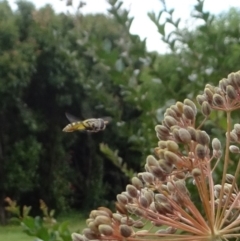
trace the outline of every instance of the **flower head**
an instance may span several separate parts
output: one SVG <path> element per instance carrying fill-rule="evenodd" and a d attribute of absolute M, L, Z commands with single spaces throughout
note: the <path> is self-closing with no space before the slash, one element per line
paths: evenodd
<path fill-rule="evenodd" d="M 240 72 L 229 74 L 227 79 L 222 79 L 217 87 L 207 84 L 202 95 L 197 96 L 197 100 L 200 105 L 204 118 L 200 126 L 196 126 L 197 108 L 193 101 L 187 99 L 182 102 L 178 102 L 166 110 L 162 124 L 155 127 L 156 134 L 159 140 L 157 147 L 153 150 L 155 155 L 149 155 L 146 160 L 145 171 L 132 178 L 132 183 L 127 186 L 125 191 L 117 195 L 116 212 L 112 213 L 109 209 L 102 207 L 91 212 L 87 224 L 88 228 L 84 229 L 82 234 L 72 234 L 73 241 L 82 240 L 184 240 L 228 240 L 240 237 L 240 194 L 237 183 L 240 166 L 239 160 L 236 166 L 235 173 L 229 174 L 228 170 L 230 159 L 230 152 L 236 155 L 239 154 L 240 132 L 240 124 L 231 125 L 231 112 L 240 108 Z M 216 138 L 210 139 L 209 135 L 201 128 L 213 110 L 220 110 L 225 112 L 227 121 L 226 140 L 224 145 Z M 221 183 L 215 183 L 214 174 L 217 165 L 223 162 L 223 170 Z M 200 207 L 194 203 L 189 190 L 190 185 L 195 187 L 199 196 Z M 224 152 L 222 146 L 226 147 Z"/>

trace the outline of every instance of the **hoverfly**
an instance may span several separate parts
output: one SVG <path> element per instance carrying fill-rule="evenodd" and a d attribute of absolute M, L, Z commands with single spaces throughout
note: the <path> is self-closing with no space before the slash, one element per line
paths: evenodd
<path fill-rule="evenodd" d="M 70 124 L 69 124 L 65 127 L 63 129 L 64 132 L 83 131 L 93 132 L 97 132 L 101 131 L 105 129 L 107 124 L 109 123 L 111 119 L 110 117 L 100 118 L 92 118 L 81 121 L 76 117 L 68 113 L 65 113 L 65 114 L 67 118 L 70 122 Z"/>

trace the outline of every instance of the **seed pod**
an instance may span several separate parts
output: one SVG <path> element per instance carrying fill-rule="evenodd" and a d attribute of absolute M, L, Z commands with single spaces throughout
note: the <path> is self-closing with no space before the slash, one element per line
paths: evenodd
<path fill-rule="evenodd" d="M 159 161 L 159 165 L 161 169 L 164 173 L 169 174 L 171 173 L 174 167 L 173 167 L 172 163 L 170 163 L 164 159 L 160 159 Z"/>
<path fill-rule="evenodd" d="M 240 151 L 239 147 L 238 147 L 234 145 L 230 145 L 229 148 L 230 152 L 235 153 L 240 153 Z"/>
<path fill-rule="evenodd" d="M 128 213 L 128 212 L 125 205 L 121 204 L 117 202 L 115 202 L 115 205 L 117 210 L 120 214 L 124 214 L 127 215 Z"/>
<path fill-rule="evenodd" d="M 170 140 L 166 142 L 166 146 L 169 151 L 173 152 L 177 152 L 179 148 L 178 144 L 175 142 Z"/>
<path fill-rule="evenodd" d="M 234 129 L 237 135 L 240 135 L 240 124 L 234 124 Z"/>
<path fill-rule="evenodd" d="M 167 146 L 167 141 L 164 141 L 162 140 L 158 142 L 158 147 L 162 149 L 165 149 Z"/>
<path fill-rule="evenodd" d="M 143 196 L 142 195 L 139 199 L 139 202 L 141 205 L 142 206 L 145 208 L 148 208 L 149 204 L 147 199 Z"/>
<path fill-rule="evenodd" d="M 148 203 L 151 204 L 154 198 L 154 194 L 152 190 L 148 189 L 144 189 L 144 193 L 143 193 L 144 197 L 148 200 Z M 143 192 L 143 190 L 141 191 Z"/>
<path fill-rule="evenodd" d="M 143 174 L 142 172 L 142 177 L 145 182 L 150 184 L 153 183 L 154 179 L 154 178 L 153 174 L 148 172 L 144 172 Z"/>
<path fill-rule="evenodd" d="M 93 233 L 98 233 L 98 226 L 95 221 L 91 221 L 93 222 L 89 222 L 88 227 L 90 230 L 91 228 L 91 231 L 95 232 Z"/>
<path fill-rule="evenodd" d="M 143 187 L 143 184 L 139 178 L 135 177 L 133 177 L 132 180 L 131 179 L 133 185 L 139 190 Z"/>
<path fill-rule="evenodd" d="M 105 212 L 106 216 L 112 217 L 112 212 L 109 208 L 103 207 L 99 207 L 98 210 L 103 213 L 102 214 L 103 216 Z"/>
<path fill-rule="evenodd" d="M 177 142 L 182 142 L 182 140 L 180 138 L 179 132 L 177 128 L 173 129 L 172 133 L 174 138 Z"/>
<path fill-rule="evenodd" d="M 166 116 L 170 116 L 176 119 L 178 118 L 177 114 L 173 109 L 169 108 L 168 108 L 165 113 Z"/>
<path fill-rule="evenodd" d="M 197 109 L 195 104 L 192 100 L 188 99 L 185 99 L 183 103 L 185 104 L 183 107 L 183 111 L 184 113 L 184 109 L 185 105 L 189 106 L 189 108 L 190 106 L 193 112 L 194 117 L 195 117 L 197 113 Z"/>
<path fill-rule="evenodd" d="M 201 145 L 202 144 L 197 144 L 196 148 L 195 149 L 196 154 L 199 159 L 204 159 L 206 156 L 206 150 L 205 146 Z"/>
<path fill-rule="evenodd" d="M 158 125 L 155 127 L 155 131 L 160 134 L 163 135 L 164 135 L 168 136 L 169 134 L 169 129 L 166 127 L 162 125 Z"/>
<path fill-rule="evenodd" d="M 175 173 L 175 177 L 178 179 L 185 179 L 186 175 L 183 171 L 181 172 L 179 172 Z"/>
<path fill-rule="evenodd" d="M 99 225 L 98 229 L 100 233 L 106 236 L 110 236 L 113 235 L 113 229 L 110 225 L 102 224 L 100 225 Z"/>
<path fill-rule="evenodd" d="M 221 141 L 220 143 L 219 139 L 215 138 L 212 140 L 212 148 L 215 150 L 220 150 L 221 148 Z"/>
<path fill-rule="evenodd" d="M 170 116 L 166 116 L 164 120 L 168 128 L 170 128 L 172 126 L 177 125 L 177 120 L 174 118 Z"/>
<path fill-rule="evenodd" d="M 218 94 L 214 94 L 213 98 L 213 102 L 215 106 L 222 107 L 225 105 L 225 101 L 223 97 L 222 96 Z"/>
<path fill-rule="evenodd" d="M 167 182 L 167 188 L 170 193 L 174 192 L 175 191 L 175 187 L 172 182 Z"/>
<path fill-rule="evenodd" d="M 182 142 L 187 144 L 188 143 L 192 142 L 191 141 L 191 136 L 189 132 L 185 129 L 184 128 L 180 128 L 179 131 L 179 136 Z"/>
<path fill-rule="evenodd" d="M 146 225 L 140 220 L 138 220 L 134 222 L 133 227 L 135 228 L 139 228 L 139 229 L 144 227 Z"/>
<path fill-rule="evenodd" d="M 123 224 L 119 226 L 119 230 L 121 235 L 126 238 L 130 237 L 132 233 L 132 229 L 128 226 L 124 224 Z"/>
<path fill-rule="evenodd" d="M 111 224 L 111 218 L 109 217 L 105 217 L 107 216 L 100 215 L 99 217 L 98 215 L 94 221 L 97 226 L 101 224 Z"/>
<path fill-rule="evenodd" d="M 176 105 L 172 105 L 170 108 L 172 110 L 176 113 L 176 115 L 178 118 L 181 117 L 182 113 L 181 113 Z M 176 117 L 176 119 L 177 119 L 177 118 Z"/>
<path fill-rule="evenodd" d="M 150 154 L 147 158 L 146 162 L 149 167 L 152 166 L 158 166 L 158 162 L 155 158 L 155 157 L 151 155 Z"/>
<path fill-rule="evenodd" d="M 117 197 L 116 196 L 118 202 L 124 204 L 122 205 L 126 205 L 128 202 L 128 198 L 124 195 L 122 194 L 118 194 Z"/>
<path fill-rule="evenodd" d="M 222 150 L 217 150 L 219 151 L 213 150 L 213 156 L 216 158 L 221 158 L 222 156 Z"/>
<path fill-rule="evenodd" d="M 208 101 L 212 102 L 213 98 L 213 94 L 214 94 L 210 88 L 206 88 L 205 86 L 204 93 L 206 96 Z"/>
<path fill-rule="evenodd" d="M 233 86 L 229 85 L 228 84 L 226 91 L 228 98 L 232 99 L 230 100 L 235 100 L 237 96 L 236 90 L 235 90 Z"/>
<path fill-rule="evenodd" d="M 181 180 L 179 180 L 174 183 L 176 187 L 180 192 L 181 194 L 186 195 L 186 194 L 189 195 L 189 193 L 186 187 L 185 181 Z"/>
<path fill-rule="evenodd" d="M 164 159 L 169 163 L 173 164 L 177 163 L 180 159 L 175 153 L 169 151 L 165 151 L 164 154 Z"/>
<path fill-rule="evenodd" d="M 138 197 L 138 191 L 135 186 L 128 184 L 126 188 L 126 190 L 130 197 L 134 198 Z"/>
<path fill-rule="evenodd" d="M 176 104 L 177 107 L 180 113 L 183 113 L 183 103 L 178 101 Z"/>
<path fill-rule="evenodd" d="M 235 131 L 236 130 L 234 130 L 230 132 L 230 141 L 233 142 L 237 142 L 238 141 L 238 137 Z M 227 133 L 226 134 L 227 136 Z"/>
<path fill-rule="evenodd" d="M 200 106 L 201 105 L 203 105 L 201 104 L 205 101 L 207 101 L 207 97 L 203 95 L 197 95 L 196 99 Z"/>
<path fill-rule="evenodd" d="M 226 92 L 226 88 L 229 83 L 228 79 L 224 78 L 223 79 L 219 81 L 219 86 L 221 90 L 225 93 Z"/>
<path fill-rule="evenodd" d="M 82 232 L 85 237 L 90 240 L 95 240 L 93 239 L 97 240 L 99 237 L 99 235 L 95 233 L 88 228 L 85 228 Z"/>
<path fill-rule="evenodd" d="M 192 171 L 193 178 L 194 176 L 195 178 L 201 176 L 201 170 L 199 168 L 194 168 Z"/>
<path fill-rule="evenodd" d="M 183 112 L 186 118 L 190 120 L 194 120 L 195 118 L 195 114 L 193 110 L 190 106 L 186 105 L 184 105 L 183 110 Z"/>
<path fill-rule="evenodd" d="M 166 173 L 165 175 L 159 166 L 157 167 L 152 166 L 151 169 L 151 173 L 157 178 L 161 181 L 164 181 L 166 178 Z"/>
<path fill-rule="evenodd" d="M 202 114 L 207 117 L 208 116 L 209 116 L 211 112 L 211 108 L 210 104 L 206 101 L 205 100 L 202 104 L 201 109 Z"/>
<path fill-rule="evenodd" d="M 122 217 L 121 222 L 121 224 L 127 224 L 128 226 L 132 226 L 134 222 L 134 220 L 130 217 L 126 216 L 128 217 Z"/>
<path fill-rule="evenodd" d="M 226 174 L 226 182 L 232 184 L 235 178 L 234 176 L 230 174 Z"/>
<path fill-rule="evenodd" d="M 113 218 L 116 222 L 120 223 L 123 216 L 121 214 L 117 213 L 113 213 Z"/>
<path fill-rule="evenodd" d="M 83 235 L 76 233 L 72 233 L 71 235 L 72 241 L 86 241 L 86 239 Z"/>
<path fill-rule="evenodd" d="M 204 145 L 208 145 L 210 141 L 210 138 L 208 134 L 204 131 L 197 130 L 196 141 L 201 144 Z"/>
<path fill-rule="evenodd" d="M 195 129 L 192 127 L 187 127 L 187 130 L 191 136 L 191 140 L 196 141 L 196 137 L 197 133 Z"/>
<path fill-rule="evenodd" d="M 157 193 L 159 194 L 155 194 L 155 200 L 160 203 L 162 202 L 166 202 L 164 203 L 168 202 L 168 200 L 166 196 L 165 195 L 160 193 L 161 194 Z"/>

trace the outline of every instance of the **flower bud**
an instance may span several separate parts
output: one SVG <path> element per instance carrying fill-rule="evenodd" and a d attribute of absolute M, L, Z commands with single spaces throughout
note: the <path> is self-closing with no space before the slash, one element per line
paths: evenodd
<path fill-rule="evenodd" d="M 167 149 L 172 152 L 177 152 L 179 148 L 178 144 L 175 142 L 170 140 L 166 142 Z"/>
<path fill-rule="evenodd" d="M 121 194 L 118 194 L 117 196 L 117 200 L 118 202 L 124 204 L 122 205 L 126 205 L 128 203 L 128 199 L 125 195 Z"/>
<path fill-rule="evenodd" d="M 181 113 L 176 105 L 173 105 L 169 108 L 175 112 L 177 117 L 181 117 L 182 113 Z M 177 118 L 176 117 L 176 119 L 177 119 Z"/>
<path fill-rule="evenodd" d="M 164 154 L 164 159 L 169 163 L 173 164 L 177 163 L 180 159 L 175 153 L 169 151 L 165 151 Z"/>
<path fill-rule="evenodd" d="M 230 174 L 226 174 L 226 182 L 232 184 L 235 178 L 236 177 Z"/>
<path fill-rule="evenodd" d="M 192 127 L 187 127 L 187 129 L 190 135 L 191 135 L 191 139 L 194 141 L 196 141 L 196 137 L 197 133 L 195 129 Z"/>
<path fill-rule="evenodd" d="M 120 233 L 123 237 L 128 238 L 130 235 L 131 237 L 132 231 L 132 229 L 128 226 L 124 224 L 120 225 L 119 229 Z"/>
<path fill-rule="evenodd" d="M 83 235 L 76 233 L 72 233 L 71 235 L 72 241 L 86 241 L 86 239 Z"/>
<path fill-rule="evenodd" d="M 85 228 L 82 233 L 83 233 L 83 234 L 86 238 L 90 240 L 97 239 L 98 239 L 99 235 L 98 235 L 92 231 L 88 228 Z"/>
<path fill-rule="evenodd" d="M 149 204 L 151 204 L 154 198 L 154 194 L 152 190 L 148 189 L 147 191 L 145 188 L 144 192 L 142 189 L 142 192 L 145 198 L 147 199 Z"/>
<path fill-rule="evenodd" d="M 183 113 L 183 103 L 178 101 L 176 104 L 177 107 L 180 113 Z"/>
<path fill-rule="evenodd" d="M 164 120 L 166 125 L 167 125 L 168 129 L 169 128 L 172 126 L 177 125 L 177 120 L 174 118 L 170 116 L 166 116 Z"/>
<path fill-rule="evenodd" d="M 99 215 L 101 216 L 97 216 L 95 220 L 96 221 L 94 221 L 97 226 L 101 224 L 111 224 L 111 218 L 109 217 L 105 217 L 107 216 Z"/>
<path fill-rule="evenodd" d="M 155 200 L 160 203 L 162 202 L 166 202 L 164 203 L 168 202 L 168 201 L 167 197 L 163 194 L 160 194 L 159 193 L 155 194 Z"/>
<path fill-rule="evenodd" d="M 155 158 L 155 157 L 151 155 L 150 154 L 147 158 L 146 162 L 148 166 L 158 166 L 158 162 Z"/>
<path fill-rule="evenodd" d="M 138 196 L 138 191 L 135 186 L 128 184 L 126 188 L 127 193 L 133 198 L 139 197 Z"/>
<path fill-rule="evenodd" d="M 204 93 L 206 96 L 208 101 L 212 102 L 213 98 L 213 93 L 211 89 L 210 88 L 206 88 L 205 86 Z"/>
<path fill-rule="evenodd" d="M 230 100 L 235 100 L 237 96 L 236 90 L 235 90 L 233 86 L 229 85 L 228 84 L 226 91 L 228 98 L 232 99 Z"/>
<path fill-rule="evenodd" d="M 238 137 L 235 131 L 236 130 L 234 130 L 230 132 L 230 141 L 233 142 L 237 142 L 238 141 Z M 227 133 L 226 134 L 227 136 Z"/>
<path fill-rule="evenodd" d="M 180 138 L 179 132 L 177 128 L 174 128 L 172 131 L 173 136 L 176 141 L 178 142 L 182 142 L 182 140 Z"/>
<path fill-rule="evenodd" d="M 207 100 L 206 96 L 202 95 L 197 95 L 196 99 L 200 106 L 201 105 L 202 105 L 203 102 Z"/>
<path fill-rule="evenodd" d="M 139 229 L 144 227 L 146 225 L 140 220 L 138 220 L 134 222 L 133 226 L 134 228 L 138 228 Z"/>
<path fill-rule="evenodd" d="M 188 99 L 185 99 L 183 103 L 184 103 L 183 108 L 183 112 L 185 115 L 184 111 L 184 107 L 187 106 L 191 107 L 191 108 L 193 112 L 193 116 L 195 117 L 197 113 L 197 109 L 195 104 L 192 100 Z"/>
<path fill-rule="evenodd" d="M 143 184 L 139 178 L 135 177 L 133 177 L 132 180 L 131 179 L 133 185 L 139 190 L 143 187 Z"/>
<path fill-rule="evenodd" d="M 187 144 L 188 143 L 192 142 L 191 141 L 191 136 L 189 132 L 185 129 L 184 128 L 180 128 L 179 131 L 179 136 L 182 142 Z"/>
<path fill-rule="evenodd" d="M 183 110 L 183 112 L 186 118 L 190 120 L 194 120 L 195 118 L 195 114 L 193 110 L 190 106 L 186 105 L 184 105 Z"/>
<path fill-rule="evenodd" d="M 225 101 L 223 97 L 222 96 L 218 94 L 214 94 L 213 97 L 213 102 L 215 106 L 222 107 L 225 105 Z"/>
<path fill-rule="evenodd" d="M 221 148 L 221 141 L 220 143 L 219 139 L 215 138 L 212 140 L 212 148 L 215 150 L 220 150 Z"/>
<path fill-rule="evenodd" d="M 219 81 L 219 86 L 221 90 L 225 93 L 226 92 L 226 88 L 229 84 L 228 79 L 224 78 L 223 79 Z"/>
<path fill-rule="evenodd" d="M 142 195 L 139 199 L 139 202 L 141 205 L 142 206 L 145 208 L 148 208 L 149 204 L 147 199 L 143 196 Z"/>
<path fill-rule="evenodd" d="M 194 176 L 195 178 L 201 176 L 201 170 L 199 168 L 194 168 L 192 171 L 193 178 Z"/>
<path fill-rule="evenodd" d="M 235 153 L 240 153 L 240 151 L 239 147 L 238 147 L 234 145 L 230 145 L 229 148 L 230 152 Z"/>
<path fill-rule="evenodd" d="M 205 146 L 201 145 L 202 144 L 197 144 L 196 148 L 195 149 L 196 154 L 198 158 L 203 159 L 205 158 L 207 153 L 206 154 L 206 150 Z"/>
<path fill-rule="evenodd" d="M 142 172 L 142 177 L 145 182 L 150 184 L 153 183 L 154 179 L 154 178 L 153 174 L 148 172 L 144 172 L 143 174 Z"/>
<path fill-rule="evenodd" d="M 110 225 L 102 224 L 100 225 L 99 225 L 98 229 L 100 233 L 106 236 L 110 236 L 113 235 L 113 229 Z"/>
<path fill-rule="evenodd" d="M 164 159 L 160 159 L 159 161 L 159 165 L 163 172 L 167 174 L 170 174 L 172 172 L 173 168 L 174 168 L 172 164 L 168 162 Z"/>
<path fill-rule="evenodd" d="M 160 134 L 163 135 L 168 136 L 169 134 L 169 129 L 166 127 L 162 125 L 158 125 L 155 127 L 155 131 Z"/>
<path fill-rule="evenodd" d="M 196 140 L 197 142 L 203 145 L 208 145 L 210 141 L 210 138 L 208 134 L 204 131 L 197 130 L 199 131 L 197 131 Z"/>
<path fill-rule="evenodd" d="M 234 124 L 234 129 L 237 135 L 240 135 L 240 124 Z"/>
<path fill-rule="evenodd" d="M 151 171 L 152 174 L 161 181 L 164 181 L 166 178 L 166 174 L 164 174 L 162 170 L 159 166 L 157 167 L 152 166 L 150 171 Z"/>
<path fill-rule="evenodd" d="M 211 111 L 211 107 L 209 103 L 206 101 L 205 101 L 202 103 L 201 110 L 204 116 L 206 116 L 206 117 L 210 115 Z"/>

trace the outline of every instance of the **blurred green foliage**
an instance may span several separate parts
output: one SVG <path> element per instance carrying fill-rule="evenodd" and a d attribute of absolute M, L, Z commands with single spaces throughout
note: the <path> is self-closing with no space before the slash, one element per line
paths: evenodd
<path fill-rule="evenodd" d="M 150 18 L 156 26 L 159 33 L 168 48 L 167 54 L 149 53 L 146 49 L 146 42 L 136 35 L 131 34 L 129 30 L 133 19 L 118 0 L 109 0 L 109 16 L 101 15 L 82 15 L 80 11 L 75 14 L 56 14 L 49 5 L 38 10 L 29 2 L 19 1 L 17 11 L 13 11 L 5 0 L 0 3 L 0 169 L 0 217 L 3 221 L 4 196 L 9 196 L 20 201 L 20 205 L 24 204 L 33 206 L 32 213 L 37 215 L 38 200 L 42 198 L 50 206 L 62 211 L 70 207 L 88 209 L 100 205 L 110 205 L 116 194 L 121 192 L 130 176 L 142 169 L 146 157 L 157 144 L 154 127 L 157 122 L 161 121 L 164 110 L 174 102 L 193 97 L 203 90 L 206 83 L 215 83 L 228 74 L 239 69 L 239 25 L 240 17 L 239 10 L 232 9 L 216 17 L 203 10 L 203 1 L 197 0 L 192 15 L 192 19 L 196 19 L 200 22 L 194 29 L 180 27 L 180 20 L 174 18 L 174 10 L 164 5 L 159 13 L 149 13 Z M 111 116 L 113 120 L 106 130 L 95 134 L 81 133 L 62 133 L 62 128 L 68 123 L 64 115 L 66 111 L 82 118 Z M 224 127 L 222 116 L 213 114 L 205 127 L 218 137 L 215 126 Z M 175 28 L 169 34 L 165 30 L 168 24 Z"/>

